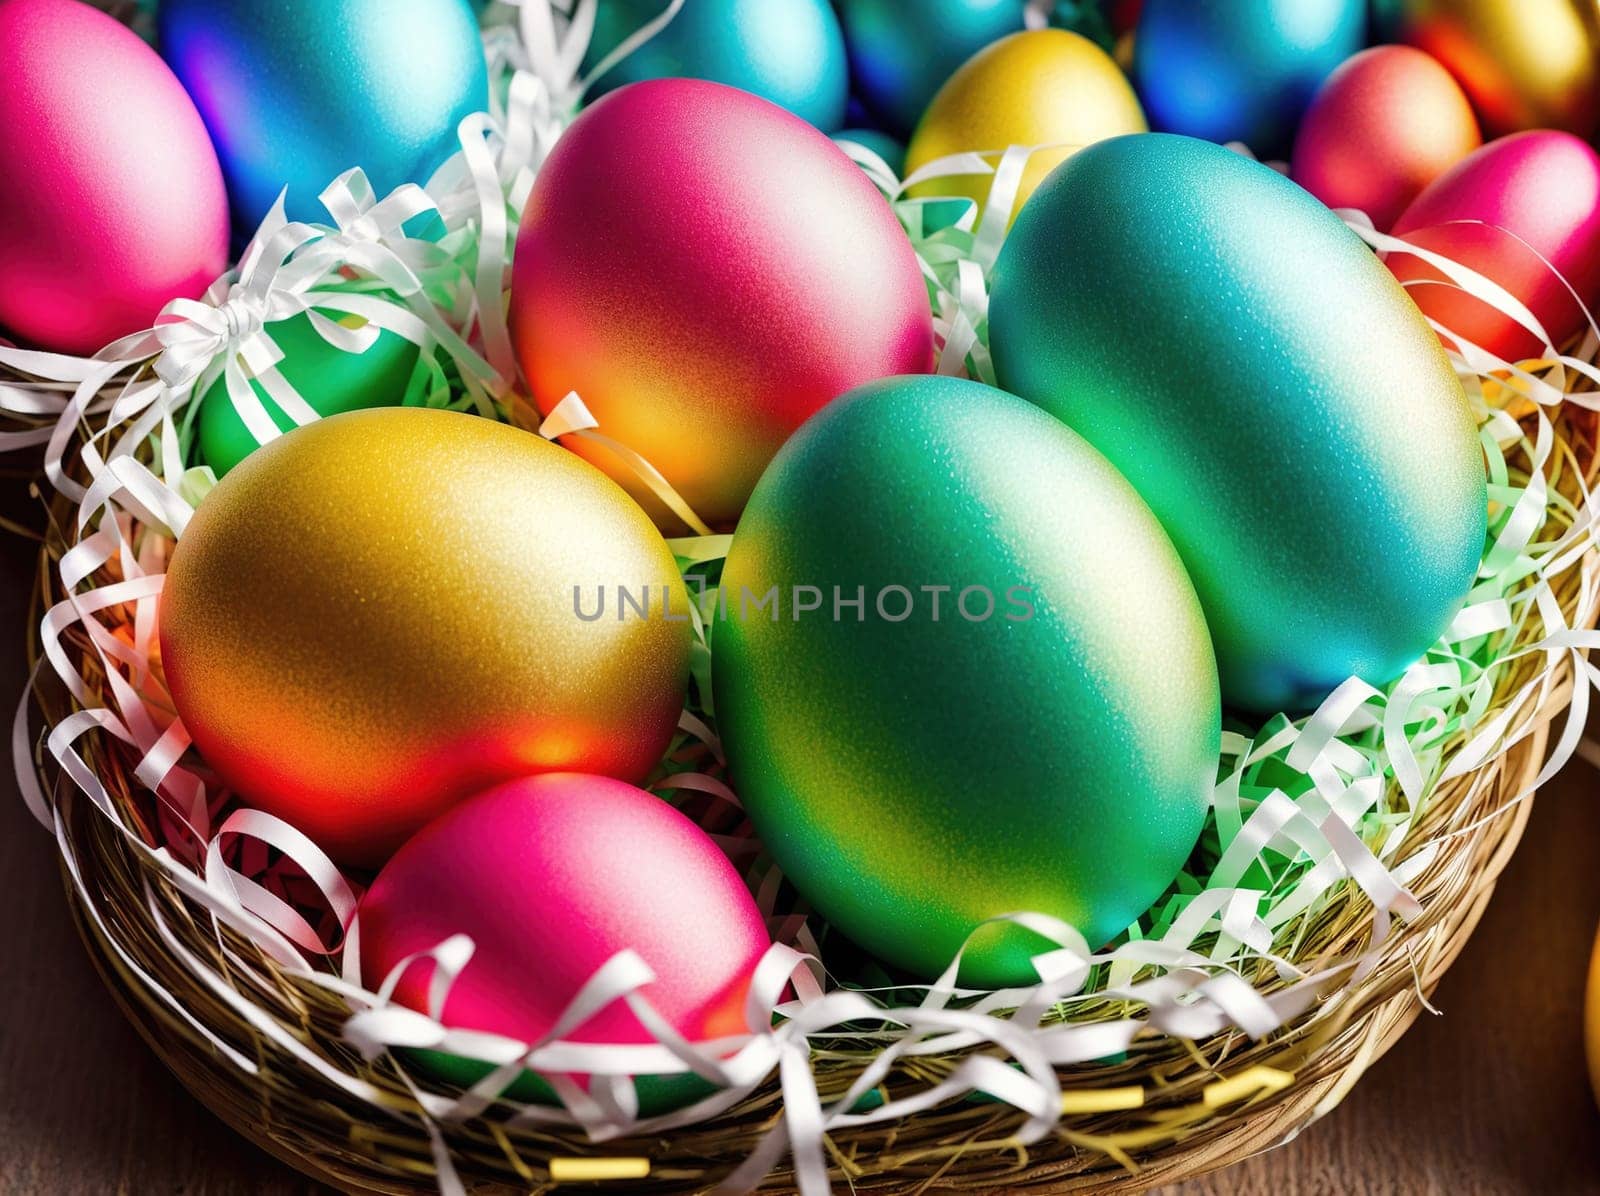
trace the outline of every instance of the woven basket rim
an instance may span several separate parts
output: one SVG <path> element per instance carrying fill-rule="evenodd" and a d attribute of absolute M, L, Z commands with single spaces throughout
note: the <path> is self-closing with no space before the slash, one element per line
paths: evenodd
<path fill-rule="evenodd" d="M 1334 990 L 1309 1013 L 1260 1044 L 1227 1034 L 1186 1047 L 1173 1040 L 1134 1052 L 1123 1062 L 1067 1068 L 1075 1085 L 1099 1088 L 1141 1083 L 1156 1097 L 1133 1117 L 1119 1111 L 1065 1115 L 1055 1135 L 1024 1150 L 1012 1136 L 1022 1116 L 1007 1106 L 963 1104 L 953 1110 L 940 1108 L 891 1129 L 829 1135 L 833 1173 L 864 1190 L 906 1190 L 1131 1191 L 1216 1170 L 1278 1143 L 1330 1109 L 1411 1022 L 1471 932 L 1526 823 L 1530 801 L 1503 806 L 1503 798 L 1526 789 L 1544 762 L 1550 724 L 1571 701 L 1570 664 L 1542 691 L 1528 736 L 1457 785 L 1447 800 L 1484 812 L 1467 833 L 1455 835 L 1414 885 L 1424 913 L 1386 940 L 1378 965 L 1363 979 Z M 318 1180 L 352 1191 L 417 1192 L 435 1187 L 430 1140 L 417 1124 L 415 1100 L 385 1059 L 369 1066 L 403 1119 L 381 1126 L 323 1082 L 309 1083 L 292 1059 L 233 1019 L 209 1023 L 274 1078 L 251 1088 L 176 1011 L 164 1006 L 128 961 L 173 984 L 172 958 L 154 937 L 144 902 L 183 905 L 181 893 L 39 758 L 40 772 L 56 799 L 61 850 L 72 845 L 79 874 L 91 877 L 104 903 L 97 918 L 71 877 L 66 887 L 80 933 L 120 1006 L 165 1063 L 197 1097 L 244 1136 Z M 574 1133 L 504 1131 L 487 1118 L 446 1129 L 445 1137 L 462 1177 L 477 1191 L 525 1191 L 547 1182 L 550 1155 L 642 1154 L 658 1161 L 649 1181 L 628 1190 L 701 1191 L 731 1170 L 746 1148 L 774 1126 L 781 1101 L 775 1079 L 731 1112 L 674 1140 L 617 1141 L 597 1148 Z M 338 1014 L 324 992 L 279 973 L 276 998 L 310 1044 L 349 1065 L 364 1066 L 337 1038 Z M 1206 1086 L 1259 1067 L 1293 1076 L 1285 1086 L 1263 1085 L 1214 1110 L 1206 1105 Z M 60 597 L 55 567 L 70 509 L 58 495 L 40 560 L 39 603 Z M 1557 426 L 1582 444 L 1587 474 L 1597 472 L 1591 417 L 1568 407 Z M 178 1002 L 201 1021 L 219 1007 L 196 983 Z M 114 750 L 93 757 L 103 778 L 113 779 L 130 764 Z M 1119 1145 L 1131 1125 L 1144 1125 L 1152 1140 L 1137 1151 Z M 793 1176 L 781 1166 L 767 1177 L 762 1190 L 786 1190 Z M 35 696 L 47 713 L 59 713 L 63 696 L 42 687 Z M 119 803 L 132 804 L 126 776 L 110 787 Z M 292 1095 L 307 1089 L 308 1106 L 294 1107 Z"/>
<path fill-rule="evenodd" d="M 1341 1066 L 1328 1067 L 1313 1081 L 1255 1101 L 1246 1114 L 1220 1125 L 1216 1134 L 1137 1159 L 1137 1170 L 1110 1166 L 1058 1177 L 1050 1164 L 1001 1170 L 974 1181 L 928 1184 L 928 1177 L 855 1176 L 853 1188 L 876 1191 L 993 1191 L 1003 1181 L 1007 1190 L 1035 1193 L 1139 1193 L 1160 1185 L 1203 1177 L 1282 1144 L 1337 1107 L 1366 1071 L 1391 1049 L 1424 1008 L 1444 974 L 1465 947 L 1525 829 L 1532 806 L 1531 798 L 1512 807 L 1483 834 L 1495 849 L 1470 899 L 1439 935 L 1425 968 L 1419 966 L 1414 984 L 1383 995 L 1373 994 L 1349 1020 Z M 214 1060 L 191 1043 L 181 1046 L 172 1039 L 172 1027 L 159 1017 L 125 969 L 116 966 L 109 945 L 87 914 L 62 862 L 63 885 L 75 927 L 98 974 L 121 1012 L 156 1056 L 198 1100 L 242 1137 L 307 1177 L 343 1191 L 407 1194 L 434 1190 L 425 1170 L 411 1183 L 390 1183 L 362 1168 L 343 1168 L 269 1128 L 243 1104 L 215 1101 Z M 1548 724 L 1530 736 L 1520 765 L 1500 788 L 1511 791 L 1532 778 L 1546 755 Z M 794 1191 L 780 1172 L 761 1191 Z M 593 1152 L 576 1137 L 569 1145 L 574 1155 Z M 697 1183 L 662 1191 L 703 1191 L 708 1185 Z M 632 1143 L 616 1143 L 607 1153 L 629 1153 Z M 500 1191 L 492 1186 L 471 1190 Z"/>

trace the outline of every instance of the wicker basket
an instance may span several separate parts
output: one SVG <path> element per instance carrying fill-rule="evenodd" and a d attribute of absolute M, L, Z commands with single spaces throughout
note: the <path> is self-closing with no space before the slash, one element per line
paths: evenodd
<path fill-rule="evenodd" d="M 1149 1187 L 1202 1176 L 1272 1148 L 1339 1104 L 1367 1068 L 1396 1043 L 1466 943 L 1521 835 L 1532 803 L 1525 801 L 1493 818 L 1446 858 L 1424 891 L 1431 913 L 1396 939 L 1382 967 L 1359 986 L 1340 993 L 1303 1024 L 1260 1046 L 1230 1052 L 1224 1042 L 1195 1043 L 1195 1054 L 1168 1042 L 1117 1067 L 1084 1071 L 1072 1080 L 1097 1087 L 1143 1083 L 1161 1091 L 1133 1123 L 1126 1114 L 1065 1116 L 1056 1142 L 1023 1150 L 1005 1140 L 1016 1119 L 977 1106 L 929 1116 L 920 1124 L 832 1139 L 839 1176 L 860 1191 L 1142 1192 Z M 187 1009 L 237 1042 L 263 1068 L 259 1085 L 246 1085 L 187 1022 L 154 1000 L 83 908 L 83 898 L 68 885 L 76 922 L 98 970 L 130 1021 L 191 1092 L 238 1132 L 295 1168 L 341 1190 L 407 1193 L 436 1191 L 430 1141 L 420 1130 L 372 1124 L 371 1112 L 270 1049 L 199 984 L 176 990 Z M 651 1158 L 650 1192 L 698 1192 L 738 1163 L 755 1133 L 770 1128 L 778 1100 L 775 1090 L 708 1125 L 669 1141 L 624 1141 L 608 1145 L 604 1153 Z M 513 1136 L 468 1124 L 449 1140 L 472 1191 L 522 1193 L 550 1184 L 548 1158 L 588 1152 L 580 1142 L 544 1136 Z M 120 836 L 95 831 L 104 821 L 82 804 L 64 817 L 91 873 L 126 896 L 138 890 L 142 879 Z M 308 1041 L 353 1068 L 359 1057 L 337 1046 L 345 1008 L 285 979 L 275 1001 L 285 1019 L 302 1027 Z M 1545 741 L 1541 733 L 1460 796 L 1476 808 L 1493 809 L 1496 797 L 1526 785 L 1537 771 Z M 1201 1094 L 1223 1074 L 1238 1074 L 1257 1064 L 1294 1074 L 1293 1083 L 1275 1093 L 1259 1088 L 1237 1106 L 1210 1109 Z M 140 962 L 170 978 L 171 963 L 147 928 L 129 925 L 123 947 L 146 951 Z M 1142 1133 L 1147 1120 L 1168 1125 L 1143 1149 L 1120 1147 L 1132 1166 L 1105 1152 L 1121 1135 Z M 377 1068 L 364 1073 L 390 1091 L 400 1112 L 415 1104 L 406 1088 Z M 781 1170 L 770 1178 L 770 1191 L 792 1187 Z M 190 950 L 216 949 L 198 936 Z M 617 1189 L 646 1191 L 637 1179 Z"/>
<path fill-rule="evenodd" d="M 1260 1042 L 1236 1032 L 1193 1043 L 1159 1035 L 1138 1038 L 1118 1061 L 1061 1069 L 1065 1113 L 1051 1136 L 1024 1147 L 1015 1136 L 1024 1116 L 1008 1105 L 961 1099 L 896 1123 L 852 1127 L 825 1139 L 832 1179 L 870 1191 L 1133 1191 L 1214 1171 L 1279 1143 L 1331 1109 L 1412 1022 L 1474 928 L 1524 828 L 1531 803 L 1509 799 L 1530 789 L 1545 759 L 1550 725 L 1572 700 L 1572 663 L 1568 659 L 1533 693 L 1522 739 L 1483 767 L 1441 785 L 1407 842 L 1438 841 L 1438 851 L 1409 885 L 1423 912 L 1374 945 L 1373 906 L 1353 885 L 1319 915 L 1298 956 L 1325 964 L 1367 957 L 1359 977 L 1329 988 L 1309 1010 Z M 494 1193 L 545 1190 L 577 1159 L 648 1159 L 648 1177 L 600 1166 L 615 1190 L 669 1193 L 707 1191 L 731 1173 L 783 1117 L 776 1077 L 733 1110 L 668 1136 L 593 1144 L 574 1131 L 510 1128 L 494 1113 L 439 1127 L 422 1115 L 415 1087 L 386 1055 L 369 1063 L 341 1037 L 350 1009 L 341 998 L 282 969 L 253 943 L 210 917 L 59 772 L 43 749 L 37 751 L 77 924 L 107 985 L 146 1040 L 199 1099 L 246 1137 L 308 1174 L 348 1191 L 421 1192 L 436 1189 L 439 1151 L 446 1151 L 467 1190 Z M 130 774 L 138 761 L 113 737 L 85 738 L 78 749 L 127 823 L 145 828 L 150 806 Z M 1575 499 L 1596 471 L 1593 415 L 1568 403 L 1553 421 L 1569 467 L 1555 472 L 1556 487 Z M 1554 595 L 1572 626 L 1594 626 L 1593 549 L 1556 584 Z M 39 597 L 48 605 L 61 599 L 58 567 L 76 507 L 57 498 L 41 562 Z M 890 1097 L 914 1090 L 953 1071 L 959 1056 L 932 1056 L 898 1062 L 883 1086 Z M 293 1037 L 297 1052 L 264 1034 L 185 955 L 206 964 Z M 821 1053 L 812 1063 L 822 1099 L 843 1095 L 860 1068 L 860 1055 Z M 59 685 L 38 685 L 38 704 L 52 727 L 78 707 Z M 1497 703 L 1539 670 L 1535 653 L 1503 671 Z M 91 686 L 101 681 L 80 628 L 65 643 Z M 761 1190 L 789 1190 L 795 1178 L 786 1161 L 764 1179 Z M 1278 982 L 1266 968 L 1250 980 L 1267 992 Z M 357 1097 L 329 1073 L 369 1086 Z"/>

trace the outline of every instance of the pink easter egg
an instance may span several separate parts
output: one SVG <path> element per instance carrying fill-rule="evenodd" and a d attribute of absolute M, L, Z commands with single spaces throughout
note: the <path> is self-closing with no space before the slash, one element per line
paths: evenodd
<path fill-rule="evenodd" d="M 1430 182 L 1482 144 L 1478 125 L 1467 97 L 1448 71 L 1427 53 L 1408 46 L 1386 45 L 1367 49 L 1345 61 L 1324 81 L 1300 125 L 1291 162 L 1291 177 L 1332 208 L 1354 208 L 1363 211 L 1379 230 L 1387 230 L 1410 202 Z"/>
<path fill-rule="evenodd" d="M 0 0 L 0 233 L 0 327 L 22 341 L 55 351 L 86 355 L 150 324 L 173 297 L 197 297 L 226 268 L 229 236 L 226 194 L 218 161 L 198 111 L 162 59 L 125 25 L 79 0 Z"/>
<path fill-rule="evenodd" d="M 625 86 L 588 107 L 571 126 L 542 167 L 524 214 L 516 247 L 510 311 L 513 339 L 534 400 L 546 414 L 572 390 L 581 396 L 604 432 L 644 456 L 707 523 L 730 528 L 772 455 L 804 420 L 843 392 L 886 375 L 926 372 L 933 366 L 933 325 L 927 292 L 913 247 L 880 191 L 827 136 L 786 110 L 742 90 L 697 79 L 666 78 Z M 643 490 L 632 468 L 601 446 L 567 441 L 636 495 L 667 526 L 671 516 Z"/>
<path fill-rule="evenodd" d="M 1426 188 L 1395 222 L 1394 235 L 1471 268 L 1506 289 L 1534 313 L 1558 348 L 1586 325 L 1586 311 L 1600 299 L 1600 155 L 1575 135 L 1555 130 L 1531 130 L 1500 138 L 1477 150 Z M 1426 315 L 1453 332 L 1511 362 L 1539 355 L 1543 346 L 1506 314 L 1452 286 L 1438 284 L 1444 275 L 1411 254 L 1389 253 L 1387 263 Z"/>
<path fill-rule="evenodd" d="M 449 1027 L 493 1032 L 526 1042 L 543 1037 L 590 977 L 617 952 L 632 947 L 653 970 L 657 979 L 640 991 L 686 1038 L 703 1041 L 747 1032 L 744 1001 L 753 970 L 770 944 L 762 917 L 736 869 L 702 830 L 666 802 L 623 781 L 574 773 L 555 773 L 504 784 L 470 799 L 417 832 L 386 864 L 362 900 L 359 913 L 362 980 L 375 988 L 402 959 L 464 932 L 477 949 L 451 989 L 441 1020 Z M 599 1012 L 568 1036 L 575 1042 L 636 1043 L 653 1041 L 633 1013 L 619 1002 Z M 426 1012 L 432 965 L 410 967 L 394 994 L 399 1003 Z"/>

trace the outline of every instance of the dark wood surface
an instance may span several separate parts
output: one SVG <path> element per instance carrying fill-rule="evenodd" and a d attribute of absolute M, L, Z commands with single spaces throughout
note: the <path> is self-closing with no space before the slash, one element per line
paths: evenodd
<path fill-rule="evenodd" d="M 1342 1107 L 1284 1147 L 1213 1178 L 1166 1191 L 1162 1196 L 1429 1196 L 1440 1194 L 1600 1193 L 1600 1122 L 1584 1076 L 1581 1005 L 1587 958 L 1600 910 L 1600 776 L 1577 762 L 1540 796 L 1526 837 L 1474 939 L 1435 996 L 1441 1017 L 1424 1016 L 1394 1051 L 1375 1066 Z M 302 1196 L 323 1191 L 233 1135 L 186 1093 L 125 1024 L 93 972 L 68 920 L 51 840 L 24 812 L 7 768 L 0 786 L 0 878 L 5 896 L 5 972 L 0 987 L 0 1193 L 124 1193 L 133 1196 Z M 22 688 L 25 604 L 34 566 L 33 548 L 13 536 L 0 534 L 0 693 L 7 716 Z M 33 517 L 21 481 L 0 477 L 0 513 Z"/>

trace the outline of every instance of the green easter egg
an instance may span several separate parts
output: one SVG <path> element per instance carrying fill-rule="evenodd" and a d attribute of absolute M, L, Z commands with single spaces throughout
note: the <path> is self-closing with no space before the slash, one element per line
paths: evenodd
<path fill-rule="evenodd" d="M 704 1100 L 719 1089 L 710 1082 L 695 1073 L 676 1073 L 668 1075 L 636 1076 L 633 1081 L 640 1117 L 661 1116 Z M 421 1069 L 448 1083 L 464 1089 L 470 1087 L 495 1070 L 491 1064 L 435 1050 L 417 1049 L 405 1052 Z M 505 1090 L 505 1097 L 520 1103 L 555 1106 L 560 1103 L 553 1088 L 541 1075 L 525 1069 Z"/>
<path fill-rule="evenodd" d="M 707 1098 L 720 1090 L 716 1085 L 694 1073 L 676 1073 L 667 1075 L 646 1075 L 633 1077 L 640 1118 L 658 1117 L 680 1110 Z M 418 1067 L 449 1084 L 465 1089 L 487 1076 L 494 1068 L 489 1064 L 440 1051 L 421 1049 L 406 1049 L 402 1053 Z M 555 1106 L 561 1103 L 550 1083 L 536 1072 L 525 1069 L 503 1092 L 506 1098 L 520 1103 Z M 868 1112 L 885 1104 L 882 1090 L 868 1089 L 851 1106 L 851 1112 Z"/>
<path fill-rule="evenodd" d="M 404 401 L 418 365 L 419 347 L 402 337 L 383 330 L 364 353 L 348 353 L 325 342 L 305 313 L 269 325 L 270 334 L 283 353 L 278 372 L 319 415 L 325 416 L 358 409 L 399 405 Z M 260 446 L 235 409 L 223 378 L 217 377 L 200 399 L 198 438 L 200 461 L 221 477 Z M 250 385 L 281 432 L 295 425 L 254 379 Z"/>
<path fill-rule="evenodd" d="M 975 382 L 925 375 L 880 380 L 837 399 L 795 433 L 762 477 L 738 526 L 726 563 L 712 645 L 715 705 L 731 772 L 748 814 L 785 875 L 834 927 L 889 963 L 931 980 L 986 918 L 1035 910 L 1070 922 L 1097 948 L 1137 919 L 1173 880 L 1199 836 L 1217 766 L 1221 717 L 1215 663 L 1196 595 L 1168 538 L 1126 481 L 1079 436 L 1024 401 Z M 1007 925 L 983 929 L 962 962 L 962 981 L 989 988 L 1036 980 L 1029 959 L 1050 945 L 1031 931 Z"/>
<path fill-rule="evenodd" d="M 1042 185 L 1018 218 L 994 271 L 990 311 L 991 349 L 1000 384 L 1051 412 L 1100 450 L 1132 483 L 1172 536 L 1205 607 L 1229 705 L 1261 713 L 1308 709 L 1351 675 L 1382 686 L 1420 657 L 1445 630 L 1473 583 L 1486 536 L 1487 484 L 1474 418 L 1437 338 L 1388 270 L 1339 219 L 1287 178 L 1217 145 L 1174 135 L 1146 134 L 1105 141 L 1079 152 Z"/>

